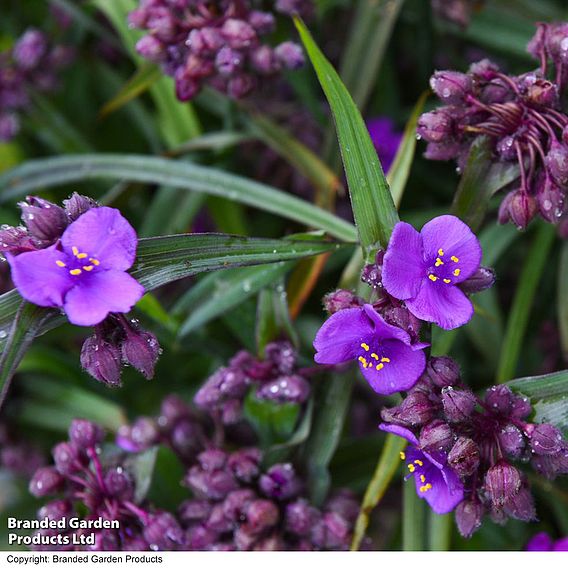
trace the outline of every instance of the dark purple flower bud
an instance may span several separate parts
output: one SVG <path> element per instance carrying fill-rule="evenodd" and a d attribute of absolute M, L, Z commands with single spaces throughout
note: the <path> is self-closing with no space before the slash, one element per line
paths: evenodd
<path fill-rule="evenodd" d="M 304 402 L 309 398 L 310 392 L 310 386 L 306 380 L 298 375 L 291 375 L 289 376 L 281 376 L 261 386 L 256 393 L 256 397 L 262 400 L 269 400 L 279 404 L 292 403 L 296 403 L 300 404 Z"/>
<path fill-rule="evenodd" d="M 501 460 L 487 471 L 484 486 L 488 496 L 496 509 L 500 509 L 504 506 L 510 504 L 513 498 L 519 493 L 522 483 L 521 475 L 519 470 L 504 460 Z"/>
<path fill-rule="evenodd" d="M 309 18 L 309 17 L 313 11 L 313 0 L 276 0 L 276 4 L 275 7 L 278 12 L 291 16 L 299 16 L 305 19 Z"/>
<path fill-rule="evenodd" d="M 244 64 L 244 58 L 241 52 L 237 51 L 226 46 L 219 50 L 215 59 L 215 65 L 220 75 L 228 77 L 236 74 L 240 70 L 241 70 Z"/>
<path fill-rule="evenodd" d="M 450 386 L 442 389 L 442 401 L 444 413 L 449 420 L 457 423 L 467 421 L 474 411 L 477 401 L 476 397 L 471 391 L 454 389 L 454 388 Z"/>
<path fill-rule="evenodd" d="M 105 476 L 104 481 L 106 489 L 109 495 L 116 498 L 119 498 L 125 501 L 131 500 L 134 493 L 134 484 L 129 474 L 121 467 L 117 467 L 108 471 Z"/>
<path fill-rule="evenodd" d="M 204 56 L 210 56 L 215 54 L 222 47 L 224 42 L 222 36 L 216 28 L 207 27 L 199 29 L 193 29 L 189 34 L 186 44 L 195 55 Z"/>
<path fill-rule="evenodd" d="M 295 70 L 301 68 L 305 65 L 305 57 L 302 48 L 297 44 L 291 41 L 287 41 L 280 44 L 275 48 L 274 53 L 277 60 L 284 67 L 288 69 Z"/>
<path fill-rule="evenodd" d="M 161 352 L 161 348 L 157 339 L 153 333 L 143 330 L 134 330 L 130 329 L 121 345 L 122 357 L 124 362 L 131 365 L 143 375 L 147 379 L 152 379 L 154 375 L 154 371 L 157 360 Z"/>
<path fill-rule="evenodd" d="M 152 35 L 156 37 L 163 42 L 168 43 L 174 40 L 176 32 L 176 23 L 173 15 L 167 7 L 157 6 L 150 11 L 146 23 L 147 28 L 151 31 Z"/>
<path fill-rule="evenodd" d="M 233 476 L 228 472 L 221 470 L 209 471 L 202 469 L 198 466 L 194 466 L 189 471 L 185 478 L 185 482 L 194 492 L 197 496 L 216 500 L 223 499 L 229 493 L 237 489 L 238 485 Z"/>
<path fill-rule="evenodd" d="M 485 398 L 485 402 L 492 412 L 504 416 L 509 416 L 511 412 L 514 396 L 510 388 L 504 385 L 495 385 L 486 390 Z"/>
<path fill-rule="evenodd" d="M 199 423 L 188 420 L 184 420 L 176 424 L 170 435 L 170 442 L 173 449 L 185 460 L 191 460 L 197 453 L 203 449 L 204 436 L 202 428 Z"/>
<path fill-rule="evenodd" d="M 458 504 L 455 511 L 455 518 L 458 529 L 461 535 L 465 538 L 470 538 L 475 531 L 480 527 L 484 511 L 483 505 L 474 497 L 472 500 L 465 500 Z"/>
<path fill-rule="evenodd" d="M 219 503 L 213 506 L 210 514 L 205 524 L 206 528 L 214 531 L 218 533 L 226 533 L 231 531 L 233 527 L 232 521 L 225 516 L 224 512 L 223 503 Z"/>
<path fill-rule="evenodd" d="M 563 438 L 559 429 L 548 423 L 535 425 L 529 436 L 529 444 L 534 453 L 538 455 L 554 455 L 561 451 L 563 444 Z"/>
<path fill-rule="evenodd" d="M 317 522 L 312 531 L 312 541 L 319 549 L 326 550 L 347 550 L 350 543 L 350 528 L 346 520 L 337 513 L 330 512 L 325 514 L 319 522 Z"/>
<path fill-rule="evenodd" d="M 18 66 L 26 70 L 32 69 L 38 65 L 46 53 L 48 48 L 47 41 L 43 33 L 38 30 L 30 29 L 23 34 L 18 40 L 14 46 L 12 53 L 14 60 Z"/>
<path fill-rule="evenodd" d="M 440 161 L 445 161 L 457 158 L 459 157 L 463 147 L 457 142 L 449 142 L 437 143 L 429 142 L 423 155 L 426 159 Z"/>
<path fill-rule="evenodd" d="M 272 32 L 275 26 L 275 18 L 271 13 L 267 12 L 253 10 L 249 13 L 248 20 L 249 24 L 254 28 L 259 35 L 264 35 Z"/>
<path fill-rule="evenodd" d="M 536 519 L 536 511 L 533 497 L 529 488 L 524 485 L 517 494 L 513 496 L 509 502 L 504 506 L 505 512 L 511 517 L 526 522 L 532 521 Z"/>
<path fill-rule="evenodd" d="M 265 357 L 266 361 L 272 363 L 281 374 L 291 374 L 296 366 L 297 358 L 297 353 L 293 346 L 288 341 L 270 342 L 265 349 Z M 266 380 L 264 378 L 260 380 Z"/>
<path fill-rule="evenodd" d="M 31 480 L 29 486 L 30 493 L 36 497 L 43 497 L 57 492 L 63 486 L 64 479 L 54 467 L 42 467 L 36 471 Z"/>
<path fill-rule="evenodd" d="M 165 45 L 157 38 L 151 35 L 146 35 L 138 40 L 135 47 L 138 54 L 144 58 L 155 63 L 160 63 L 166 55 Z"/>
<path fill-rule="evenodd" d="M 170 430 L 179 420 L 187 418 L 190 416 L 189 408 L 185 402 L 182 399 L 175 395 L 169 395 L 162 401 L 158 423 L 160 427 L 164 432 Z"/>
<path fill-rule="evenodd" d="M 245 394 L 248 387 L 248 381 L 246 376 L 240 369 L 222 367 L 212 375 L 198 391 L 194 398 L 195 404 L 203 408 L 210 408 L 222 401 L 234 398 L 242 398 Z"/>
<path fill-rule="evenodd" d="M 540 215 L 546 220 L 551 223 L 556 223 L 561 216 L 565 209 L 565 193 L 552 181 L 548 175 L 544 174 L 540 177 L 536 193 L 536 198 Z"/>
<path fill-rule="evenodd" d="M 364 300 L 349 290 L 343 289 L 338 289 L 328 294 L 323 299 L 323 303 L 326 311 L 331 315 L 341 310 L 362 306 L 364 304 Z"/>
<path fill-rule="evenodd" d="M 155 421 L 149 418 L 141 417 L 136 419 L 134 423 L 129 428 L 127 435 L 128 438 L 131 442 L 139 451 L 150 447 L 158 442 L 160 436 L 158 427 Z M 121 430 L 119 430 L 119 435 L 121 435 Z"/>
<path fill-rule="evenodd" d="M 120 377 L 121 373 L 121 356 L 120 349 L 116 346 L 105 340 L 95 333 L 95 334 L 87 338 L 83 344 L 80 356 L 81 365 L 92 377 L 110 387 L 118 387 L 121 383 Z"/>
<path fill-rule="evenodd" d="M 231 48 L 238 49 L 246 49 L 255 44 L 257 40 L 257 36 L 254 28 L 245 21 L 233 18 L 229 18 L 224 23 L 221 29 L 221 32 Z"/>
<path fill-rule="evenodd" d="M 196 96 L 201 87 L 199 81 L 187 76 L 183 69 L 180 73 L 176 73 L 175 80 L 176 95 L 179 100 L 183 102 L 190 100 Z"/>
<path fill-rule="evenodd" d="M 257 536 L 251 533 L 249 529 L 246 526 L 242 525 L 234 531 L 233 537 L 237 550 L 242 551 L 248 551 L 252 550 L 254 545 L 257 540 Z"/>
<path fill-rule="evenodd" d="M 382 310 L 383 317 L 387 323 L 397 326 L 407 332 L 410 336 L 413 342 L 418 340 L 420 331 L 421 323 L 423 323 L 404 306 L 388 306 Z"/>
<path fill-rule="evenodd" d="M 352 491 L 348 489 L 341 489 L 334 492 L 325 504 L 325 512 L 334 512 L 342 516 L 349 523 L 354 524 L 360 512 L 360 504 L 358 499 Z"/>
<path fill-rule="evenodd" d="M 227 460 L 227 454 L 222 450 L 213 448 L 200 453 L 197 459 L 201 467 L 206 471 L 211 471 L 223 468 Z"/>
<path fill-rule="evenodd" d="M 254 88 L 256 84 L 256 80 L 251 74 L 242 73 L 235 76 L 230 79 L 227 86 L 227 93 L 231 98 L 238 99 L 242 98 L 251 92 Z"/>
<path fill-rule="evenodd" d="M 187 549 L 193 551 L 199 551 L 210 550 L 212 546 L 214 546 L 219 537 L 216 531 L 213 530 L 201 525 L 191 527 L 187 532 L 186 537 Z"/>
<path fill-rule="evenodd" d="M 192 499 L 182 502 L 178 509 L 178 515 L 181 521 L 189 525 L 206 520 L 209 516 L 211 512 L 212 506 L 210 502 L 204 499 Z M 228 499 L 230 497 L 231 493 L 227 498 Z"/>
<path fill-rule="evenodd" d="M 515 143 L 515 136 L 507 135 L 499 140 L 496 144 L 495 149 L 500 159 L 504 161 L 515 161 L 517 158 L 517 151 Z"/>
<path fill-rule="evenodd" d="M 39 520 L 46 518 L 50 520 L 57 521 L 63 518 L 68 518 L 72 516 L 73 510 L 72 504 L 67 500 L 55 500 L 47 503 L 38 510 L 37 517 Z"/>
<path fill-rule="evenodd" d="M 230 425 L 235 424 L 241 420 L 242 416 L 242 407 L 243 409 L 242 401 L 237 399 L 233 399 L 222 403 L 219 408 L 221 415 L 221 419 L 224 425 Z"/>
<path fill-rule="evenodd" d="M 71 221 L 75 221 L 84 213 L 90 209 L 98 206 L 96 202 L 89 197 L 81 195 L 75 192 L 67 199 L 63 201 L 64 208 L 67 215 Z"/>
<path fill-rule="evenodd" d="M 508 424 L 502 428 L 497 435 L 499 445 L 503 452 L 514 458 L 520 457 L 525 447 L 525 439 L 520 429 L 512 424 Z"/>
<path fill-rule="evenodd" d="M 273 502 L 263 499 L 256 499 L 249 504 L 246 513 L 247 520 L 245 526 L 251 534 L 258 534 L 276 525 L 279 520 L 279 509 Z"/>
<path fill-rule="evenodd" d="M 320 515 L 319 511 L 313 507 L 304 499 L 302 499 L 286 505 L 285 516 L 285 520 L 286 530 L 298 536 L 307 536 L 313 527 L 319 519 Z"/>
<path fill-rule="evenodd" d="M 559 23 L 555 24 L 552 24 L 548 26 L 545 36 L 545 42 L 548 53 L 556 65 L 566 63 L 565 57 L 565 53 L 567 49 L 568 39 L 568 24 L 564 23 Z"/>
<path fill-rule="evenodd" d="M 545 164 L 550 175 L 556 184 L 565 189 L 568 185 L 568 146 L 558 142 L 554 137 L 552 140 L 551 147 L 545 158 Z"/>
<path fill-rule="evenodd" d="M 470 93 L 472 89 L 472 80 L 468 75 L 454 71 L 436 71 L 430 80 L 430 85 L 435 94 L 446 104 L 461 104 L 464 100 L 466 95 Z"/>
<path fill-rule="evenodd" d="M 460 284 L 459 286 L 462 291 L 467 294 L 471 294 L 478 293 L 492 287 L 496 279 L 495 271 L 492 268 L 480 266 L 472 276 Z"/>
<path fill-rule="evenodd" d="M 262 452 L 257 448 L 244 448 L 231 454 L 228 459 L 228 467 L 236 478 L 245 483 L 251 483 L 259 474 L 260 463 L 262 459 Z"/>
<path fill-rule="evenodd" d="M 8 253 L 15 255 L 36 250 L 39 249 L 35 241 L 24 227 L 17 227 L 3 226 L 4 228 L 0 229 L 0 253 Z"/>
<path fill-rule="evenodd" d="M 28 196 L 25 201 L 19 204 L 22 211 L 22 219 L 27 227 L 30 234 L 41 241 L 52 242 L 56 240 L 61 236 L 68 224 L 68 219 L 63 208 L 41 198 Z"/>
<path fill-rule="evenodd" d="M 517 191 L 512 193 L 508 206 L 508 212 L 510 220 L 520 229 L 525 229 L 536 214 L 538 207 L 535 199 L 533 196 L 522 190 Z"/>
<path fill-rule="evenodd" d="M 431 357 L 428 361 L 426 369 L 426 373 L 428 377 L 435 386 L 442 388 L 456 385 L 460 378 L 460 369 L 455 360 L 447 356 L 443 356 L 439 357 Z"/>
<path fill-rule="evenodd" d="M 437 143 L 447 143 L 448 139 L 453 133 L 453 120 L 449 114 L 445 109 L 438 109 L 421 115 L 417 124 L 417 134 L 428 142 Z"/>
<path fill-rule="evenodd" d="M 524 396 L 514 395 L 511 411 L 511 418 L 523 419 L 530 415 L 532 411 L 532 406 L 529 399 Z"/>
<path fill-rule="evenodd" d="M 421 449 L 427 452 L 440 452 L 447 453 L 454 443 L 455 437 L 449 425 L 441 420 L 434 420 L 422 428 L 419 439 Z"/>
<path fill-rule="evenodd" d="M 250 54 L 250 62 L 254 70 L 263 75 L 269 75 L 279 70 L 280 66 L 275 56 L 274 50 L 270 47 L 266 45 L 261 45 Z"/>
<path fill-rule="evenodd" d="M 469 438 L 463 437 L 459 437 L 450 451 L 448 455 L 448 463 L 457 474 L 464 477 L 471 475 L 476 471 L 479 466 L 480 460 L 480 453 L 479 448 L 475 442 Z"/>
<path fill-rule="evenodd" d="M 389 409 L 383 408 L 381 412 L 381 417 L 384 421 L 406 426 L 419 426 L 430 422 L 434 416 L 437 410 L 435 406 L 426 394 L 422 392 L 414 392 L 409 394 L 399 406 Z"/>
<path fill-rule="evenodd" d="M 78 447 L 71 443 L 61 442 L 54 447 L 52 451 L 55 467 L 60 474 L 65 475 L 71 475 L 81 470 L 83 466 L 80 460 L 80 453 Z"/>
<path fill-rule="evenodd" d="M 145 28 L 149 12 L 145 7 L 141 7 L 131 11 L 128 15 L 128 24 L 130 28 L 137 28 L 141 29 Z"/>
<path fill-rule="evenodd" d="M 105 433 L 103 429 L 98 425 L 90 421 L 82 419 L 73 419 L 69 428 L 69 439 L 78 447 L 82 449 L 92 447 L 98 445 L 104 439 Z"/>
<path fill-rule="evenodd" d="M 161 550 L 175 550 L 177 546 L 184 543 L 184 533 L 173 515 L 169 513 L 163 512 L 152 516 L 143 532 L 144 539 L 149 543 L 149 547 L 154 551 Z"/>
<path fill-rule="evenodd" d="M 0 115 L 0 142 L 8 142 L 17 135 L 20 130 L 20 123 L 19 119 L 17 115 L 12 113 L 4 113 Z"/>
<path fill-rule="evenodd" d="M 292 465 L 288 463 L 283 464 L 277 464 L 273 466 L 260 478 L 259 483 L 260 488 L 263 493 L 270 498 L 284 501 L 296 497 L 302 489 L 302 482 L 296 474 Z"/>
<path fill-rule="evenodd" d="M 228 495 L 223 502 L 224 516 L 233 522 L 241 522 L 245 520 L 246 516 L 246 511 L 249 505 L 257 496 L 255 492 L 250 489 L 239 489 L 228 494 Z"/>

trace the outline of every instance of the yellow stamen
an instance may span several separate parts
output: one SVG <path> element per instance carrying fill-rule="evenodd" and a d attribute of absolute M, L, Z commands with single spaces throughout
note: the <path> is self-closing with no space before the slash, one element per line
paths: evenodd
<path fill-rule="evenodd" d="M 432 485 L 429 483 L 425 485 L 421 487 L 420 488 L 420 492 L 426 492 L 431 489 L 432 489 Z"/>
<path fill-rule="evenodd" d="M 438 267 L 445 264 L 444 263 L 440 258 L 437 258 L 435 263 L 435 267 Z"/>
<path fill-rule="evenodd" d="M 434 282 L 438 280 L 438 277 L 434 276 L 436 275 L 430 274 L 428 277 L 430 280 Z"/>
<path fill-rule="evenodd" d="M 461 270 L 459 269 L 455 269 L 453 272 L 454 276 L 459 276 L 461 272 Z"/>
<path fill-rule="evenodd" d="M 369 351 L 370 348 L 368 344 L 364 343 L 361 343 L 361 347 L 366 351 Z M 98 265 L 98 260 L 97 263 Z M 92 262 L 92 259 L 91 260 Z"/>
<path fill-rule="evenodd" d="M 459 260 L 456 256 L 451 256 L 451 260 L 456 263 L 460 261 Z"/>
<path fill-rule="evenodd" d="M 443 282 L 447 284 L 451 283 L 451 280 L 449 279 L 443 279 Z"/>
<path fill-rule="evenodd" d="M 414 465 L 412 464 L 408 464 L 407 466 L 410 472 L 410 473 L 414 473 L 415 469 L 416 469 Z"/>
<path fill-rule="evenodd" d="M 92 270 L 93 270 L 94 266 L 90 265 L 85 265 L 87 266 L 83 266 L 83 270 L 88 271 L 88 272 Z"/>
<path fill-rule="evenodd" d="M 73 246 L 72 249 L 73 255 L 77 256 L 79 253 L 78 248 L 75 246 Z"/>
<path fill-rule="evenodd" d="M 376 370 L 380 371 L 381 370 L 385 367 L 384 366 L 382 363 L 380 363 L 376 366 Z"/>
<path fill-rule="evenodd" d="M 400 453 L 399 451 L 400 459 L 402 460 L 406 459 L 406 456 L 405 452 L 401 451 Z"/>
<path fill-rule="evenodd" d="M 87 257 L 88 255 L 85 253 L 80 253 L 76 255 L 78 259 L 83 259 Z"/>
<path fill-rule="evenodd" d="M 438 256 L 443 256 L 444 254 L 444 253 L 443 249 L 439 248 L 441 249 L 438 249 Z"/>
<path fill-rule="evenodd" d="M 93 265 L 97 266 L 100 264 L 100 260 L 99 262 L 98 260 L 93 258 L 89 258 L 89 260 Z"/>
<path fill-rule="evenodd" d="M 376 360 L 378 361 L 379 359 L 378 355 L 375 353 L 371 353 L 371 357 Z"/>
<path fill-rule="evenodd" d="M 423 483 L 427 482 L 426 481 L 426 479 L 424 475 L 422 475 L 424 474 L 420 475 L 420 481 Z"/>
<path fill-rule="evenodd" d="M 57 266 L 61 267 L 65 267 L 66 266 L 64 262 L 60 260 L 57 260 L 55 261 Z"/>
<path fill-rule="evenodd" d="M 391 362 L 390 358 L 384 357 L 382 357 L 381 360 L 381 362 L 389 363 Z"/>
<path fill-rule="evenodd" d="M 71 275 L 76 275 L 74 276 L 81 274 L 81 269 L 77 268 L 78 269 L 73 269 L 69 271 Z"/>
<path fill-rule="evenodd" d="M 358 361 L 365 367 L 363 368 L 367 368 L 368 364 L 366 360 L 363 356 L 360 356 L 358 359 Z"/>
<path fill-rule="evenodd" d="M 417 459 L 413 461 L 415 462 L 414 463 L 421 467 L 424 465 L 422 461 L 418 459 Z"/>

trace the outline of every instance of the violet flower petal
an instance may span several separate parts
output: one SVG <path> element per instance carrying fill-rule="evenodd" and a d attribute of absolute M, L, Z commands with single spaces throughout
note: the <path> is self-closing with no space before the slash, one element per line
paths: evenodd
<path fill-rule="evenodd" d="M 378 426 L 380 430 L 396 435 L 405 439 L 414 446 L 418 446 L 419 442 L 416 436 L 412 432 L 412 431 L 404 427 L 394 424 L 390 424 L 382 423 Z"/>
<path fill-rule="evenodd" d="M 70 322 L 76 325 L 89 326 L 99 324 L 111 312 L 117 312 L 124 313 L 129 311 L 132 307 L 143 295 L 144 289 L 135 279 L 125 272 L 118 270 L 104 270 L 90 274 L 75 285 L 66 295 L 64 308 Z"/>
<path fill-rule="evenodd" d="M 104 270 L 112 269 L 125 271 L 131 267 L 136 256 L 137 236 L 133 228 L 117 209 L 106 207 L 97 207 L 87 211 L 68 227 L 62 235 L 61 242 L 65 250 L 71 251 L 74 246 L 81 252 L 100 260 L 100 268 Z"/>
<path fill-rule="evenodd" d="M 63 306 L 65 295 L 74 284 L 72 278 L 67 271 L 61 269 L 56 265 L 56 261 L 64 262 L 66 255 L 56 248 L 57 244 L 41 250 L 23 253 L 17 256 L 6 254 L 7 259 L 11 267 L 11 277 L 20 294 L 29 302 L 44 307 L 59 307 Z"/>
<path fill-rule="evenodd" d="M 529 541 L 526 546 L 526 551 L 535 551 L 539 552 L 546 551 L 551 551 L 553 548 L 553 542 L 551 537 L 545 532 L 540 532 L 533 536 Z"/>

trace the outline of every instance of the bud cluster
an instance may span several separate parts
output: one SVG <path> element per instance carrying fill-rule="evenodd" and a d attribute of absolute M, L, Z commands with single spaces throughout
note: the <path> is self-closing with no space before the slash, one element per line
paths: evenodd
<path fill-rule="evenodd" d="M 141 0 L 140 6 L 129 15 L 130 26 L 150 32 L 137 42 L 136 50 L 145 58 L 161 65 L 164 72 L 174 78 L 178 100 L 185 101 L 192 99 L 207 84 L 234 98 L 241 98 L 253 91 L 261 79 L 275 76 L 283 69 L 296 69 L 304 64 L 303 52 L 297 44 L 287 41 L 273 48 L 262 40 L 275 29 L 275 15 L 271 12 L 253 10 L 248 0 L 224 0 L 213 3 L 202 0 Z M 304 0 L 279 0 L 276 4 L 276 10 L 289 14 L 304 13 L 310 9 L 311 3 Z"/>
<path fill-rule="evenodd" d="M 0 53 L 0 142 L 10 141 L 20 131 L 20 120 L 19 115 L 30 106 L 30 89 L 40 92 L 51 92 L 58 87 L 58 73 L 72 61 L 73 55 L 70 48 L 62 46 L 51 46 L 46 36 L 39 30 L 30 28 L 17 40 L 12 48 Z"/>
<path fill-rule="evenodd" d="M 464 166 L 472 143 L 480 136 L 485 136 L 490 140 L 494 158 L 498 162 L 516 164 L 519 169 L 519 177 L 503 200 L 499 212 L 499 222 L 504 223 L 510 221 L 523 230 L 537 214 L 546 221 L 558 225 L 561 236 L 568 236 L 566 193 L 568 189 L 568 117 L 562 110 L 561 102 L 566 93 L 568 78 L 566 63 L 568 59 L 568 24 L 540 24 L 527 49 L 540 63 L 540 67 L 534 71 L 515 76 L 507 75 L 493 62 L 485 60 L 472 64 L 467 73 L 452 71 L 437 71 L 431 78 L 431 88 L 445 105 L 422 115 L 418 121 L 417 134 L 428 143 L 425 158 L 436 160 L 456 160 L 460 169 Z M 555 70 L 553 77 L 549 78 L 551 69 Z"/>
<path fill-rule="evenodd" d="M 268 344 L 265 349 L 265 357 L 260 361 L 247 351 L 240 351 L 229 362 L 228 367 L 222 367 L 209 377 L 195 395 L 194 401 L 198 407 L 220 417 L 224 424 L 234 424 L 241 419 L 243 401 L 250 387 L 256 388 L 255 395 L 258 399 L 271 401 L 278 404 L 291 403 L 303 403 L 308 399 L 311 389 L 306 377 L 313 371 L 309 368 L 298 368 L 297 363 L 297 352 L 288 341 L 281 341 Z"/>
<path fill-rule="evenodd" d="M 461 534 L 467 538 L 480 527 L 484 513 L 488 513 L 495 522 L 504 522 L 508 517 L 529 522 L 537 517 L 534 502 L 525 474 L 513 462 L 530 463 L 538 473 L 550 479 L 568 472 L 568 445 L 557 428 L 549 424 L 536 424 L 526 421 L 533 408 L 526 397 L 514 394 L 505 384 L 488 388 L 483 398 L 478 397 L 461 382 L 458 364 L 450 357 L 432 357 L 428 362 L 425 373 L 399 406 L 382 410 L 381 417 L 385 423 L 402 426 L 415 432 L 422 452 L 444 457 L 436 459 L 447 464 L 461 479 L 465 488 L 464 499 L 455 510 L 456 523 Z"/>

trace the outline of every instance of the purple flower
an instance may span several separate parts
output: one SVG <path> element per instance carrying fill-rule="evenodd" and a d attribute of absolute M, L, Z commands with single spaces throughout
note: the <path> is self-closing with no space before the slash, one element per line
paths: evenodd
<path fill-rule="evenodd" d="M 402 138 L 402 133 L 395 130 L 393 121 L 387 117 L 378 117 L 368 120 L 366 123 L 371 139 L 379 157 L 383 169 L 386 173 L 390 168 L 394 160 Z"/>
<path fill-rule="evenodd" d="M 546 551 L 568 551 L 568 536 L 555 541 L 544 531 L 533 536 L 526 545 L 526 550 L 539 552 Z"/>
<path fill-rule="evenodd" d="M 404 427 L 391 424 L 381 424 L 378 428 L 384 431 L 404 438 L 410 443 L 410 447 L 405 452 L 401 452 L 401 458 L 405 460 L 410 476 L 414 476 L 417 495 L 426 500 L 434 512 L 438 514 L 444 514 L 453 510 L 464 499 L 464 486 L 456 474 L 446 463 L 446 456 L 442 453 L 431 454 L 418 449 L 419 442 L 412 432 Z"/>
<path fill-rule="evenodd" d="M 382 278 L 385 287 L 389 294 L 405 302 L 411 313 L 420 319 L 432 322 L 447 330 L 456 328 L 468 322 L 473 314 L 473 305 L 458 286 L 476 272 L 480 265 L 482 252 L 478 239 L 467 225 L 454 216 L 444 215 L 433 219 L 424 226 L 420 233 L 407 223 L 399 222 L 395 227 L 384 258 Z"/>
<path fill-rule="evenodd" d="M 315 361 L 321 364 L 337 364 L 352 360 L 358 360 L 363 375 L 374 390 L 380 394 L 389 394 L 410 389 L 418 380 L 424 370 L 426 362 L 422 349 L 427 345 L 422 343 L 411 344 L 410 335 L 405 331 L 388 323 L 367 303 L 363 307 L 342 310 L 331 316 L 322 326 L 315 337 L 314 346 L 316 350 Z"/>
<path fill-rule="evenodd" d="M 84 326 L 96 325 L 106 318 L 110 312 L 128 312 L 143 295 L 144 288 L 126 272 L 134 262 L 137 244 L 136 232 L 117 209 L 105 207 L 91 209 L 82 215 L 66 229 L 59 242 L 47 248 L 14 256 L 10 254 L 6 255 L 12 270 L 12 278 L 20 294 L 29 302 L 45 307 L 62 307 L 71 323 Z"/>

